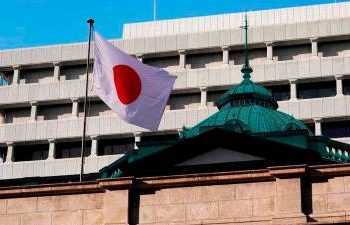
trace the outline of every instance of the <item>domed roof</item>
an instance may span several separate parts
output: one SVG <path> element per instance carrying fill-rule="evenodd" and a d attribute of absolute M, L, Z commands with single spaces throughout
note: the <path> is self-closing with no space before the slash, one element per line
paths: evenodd
<path fill-rule="evenodd" d="M 245 63 L 241 71 L 243 74 L 243 80 L 240 84 L 233 87 L 229 90 L 217 100 L 216 104 L 219 110 L 218 112 L 198 124 L 194 127 L 190 129 L 185 128 L 181 135 L 182 138 L 188 138 L 193 137 L 212 128 L 219 127 L 232 130 L 237 132 L 257 134 L 262 133 L 283 132 L 293 130 L 304 130 L 308 131 L 309 135 L 313 135 L 304 123 L 285 113 L 278 111 L 277 112 L 278 104 L 269 91 L 264 87 L 253 82 L 250 75 L 253 71 L 249 64 L 247 38 L 247 23 L 246 26 L 246 42 L 245 46 L 246 50 L 245 59 Z"/>

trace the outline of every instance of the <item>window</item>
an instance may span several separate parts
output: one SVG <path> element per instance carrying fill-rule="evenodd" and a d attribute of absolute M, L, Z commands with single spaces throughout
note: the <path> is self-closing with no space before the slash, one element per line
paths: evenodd
<path fill-rule="evenodd" d="M 9 84 L 9 79 L 5 74 L 5 73 L 0 72 L 0 86 L 8 86 Z"/>
<path fill-rule="evenodd" d="M 79 141 L 75 142 L 59 143 L 57 143 L 56 146 L 55 158 L 57 159 L 68 158 L 77 158 L 81 156 L 81 142 Z M 85 157 L 89 156 L 91 153 L 91 141 L 87 141 L 86 144 L 86 146 L 84 154 Z"/>
<path fill-rule="evenodd" d="M 168 104 L 170 106 L 170 110 L 186 109 L 197 108 L 200 104 L 200 97 L 201 99 L 200 93 L 188 93 L 186 94 L 181 94 L 171 95 L 169 99 Z"/>
<path fill-rule="evenodd" d="M 270 91 L 272 95 L 275 99 L 277 101 L 282 101 L 289 100 L 290 98 L 290 85 L 277 85 L 275 86 L 271 86 L 265 87 Z"/>
<path fill-rule="evenodd" d="M 135 149 L 134 148 L 134 138 L 132 137 L 133 138 L 114 139 L 104 140 L 100 140 L 98 143 L 98 154 L 99 156 L 104 155 L 110 155 L 125 154 L 127 151 Z"/>
<path fill-rule="evenodd" d="M 176 133 L 172 134 L 155 135 L 145 136 L 141 137 L 141 142 L 144 143 L 155 143 L 164 141 L 168 141 L 175 140 L 177 139 L 179 135 Z"/>
<path fill-rule="evenodd" d="M 215 102 L 228 90 L 219 90 L 217 91 L 209 91 L 207 95 L 208 106 L 215 106 Z"/>
<path fill-rule="evenodd" d="M 350 79 L 345 79 L 342 81 L 343 85 L 343 94 L 346 95 L 350 95 Z"/>
<path fill-rule="evenodd" d="M 6 161 L 7 149 L 6 147 L 0 147 L 0 164 Z"/>
<path fill-rule="evenodd" d="M 318 98 L 335 96 L 336 94 L 336 86 L 335 81 L 322 81 L 324 82 L 310 83 L 302 83 L 297 85 L 298 96 L 296 96 L 300 99 Z"/>
<path fill-rule="evenodd" d="M 43 160 L 47 159 L 48 157 L 49 145 L 47 144 L 38 144 L 34 145 L 29 145 L 15 146 L 13 151 L 13 156 L 14 162 L 24 161 Z"/>
<path fill-rule="evenodd" d="M 322 134 L 327 137 L 334 138 L 346 137 L 350 137 L 350 121 L 338 121 L 334 122 L 323 122 L 321 126 L 322 130 Z"/>

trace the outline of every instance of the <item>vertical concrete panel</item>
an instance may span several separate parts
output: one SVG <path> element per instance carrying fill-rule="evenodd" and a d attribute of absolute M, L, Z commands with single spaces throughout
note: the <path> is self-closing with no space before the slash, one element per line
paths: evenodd
<path fill-rule="evenodd" d="M 18 87 L 18 97 L 17 101 L 20 102 L 27 102 L 29 99 L 29 89 L 28 85 L 21 85 L 19 86 Z M 36 86 L 37 89 L 38 87 L 38 85 L 34 85 Z"/>
<path fill-rule="evenodd" d="M 13 178 L 23 178 L 23 163 L 14 163 L 12 169 L 12 174 Z"/>
<path fill-rule="evenodd" d="M 203 70 L 198 70 L 198 84 L 200 88 L 202 86 L 205 87 L 209 85 L 209 79 L 208 70 L 206 69 L 201 69 Z"/>
<path fill-rule="evenodd" d="M 209 32 L 209 39 L 208 43 L 209 47 L 215 47 L 219 46 L 220 42 L 220 32 L 218 31 L 211 31 L 213 32 Z"/>
<path fill-rule="evenodd" d="M 241 30 L 237 29 L 232 29 L 230 32 L 231 41 L 230 42 L 231 45 L 239 45 L 243 43 L 242 37 L 242 33 Z"/>
<path fill-rule="evenodd" d="M 176 125 L 175 120 L 176 116 L 174 115 L 177 114 L 173 111 L 166 111 L 164 114 L 164 127 L 167 129 L 176 129 Z"/>
<path fill-rule="evenodd" d="M 311 102 L 312 111 L 311 109 L 312 114 L 312 118 L 321 117 L 322 117 L 322 110 L 319 110 L 323 108 L 323 106 L 322 99 L 313 99 Z"/>
<path fill-rule="evenodd" d="M 296 61 L 287 61 L 287 73 L 289 78 L 298 78 L 299 76 L 299 71 L 298 62 Z"/>
<path fill-rule="evenodd" d="M 220 41 L 219 45 L 221 46 L 230 45 L 230 31 L 228 30 L 223 30 L 219 32 L 219 37 Z"/>
<path fill-rule="evenodd" d="M 172 35 L 174 36 L 167 36 L 166 39 L 166 44 L 165 51 L 173 51 L 177 49 L 176 46 L 176 36 Z"/>
<path fill-rule="evenodd" d="M 36 140 L 40 140 L 47 139 L 47 121 L 42 121 L 44 122 L 38 122 L 36 123 L 35 138 Z"/>
<path fill-rule="evenodd" d="M 340 19 L 334 19 L 336 20 L 332 21 L 331 26 L 331 34 L 334 35 L 338 35 L 342 33 L 342 20 Z"/>
<path fill-rule="evenodd" d="M 309 100 L 299 100 L 300 108 L 300 117 L 301 119 L 308 118 L 306 119 L 312 118 L 312 108 L 310 103 Z"/>
<path fill-rule="evenodd" d="M 188 38 L 187 34 L 180 34 L 182 35 L 177 35 L 176 37 L 177 49 L 180 50 L 187 49 L 188 47 Z"/>
<path fill-rule="evenodd" d="M 273 41 L 275 40 L 275 28 L 272 26 L 265 26 L 264 29 L 263 33 L 264 35 L 264 42 Z"/>
<path fill-rule="evenodd" d="M 25 135 L 25 140 L 27 141 L 31 141 L 36 139 L 36 135 L 37 131 L 36 126 L 36 122 L 30 122 L 32 123 L 27 123 L 25 129 L 24 127 Z"/>
<path fill-rule="evenodd" d="M 56 139 L 54 138 L 58 137 L 57 135 L 58 121 L 56 120 L 50 120 L 52 121 L 47 121 L 46 130 L 47 138 Z"/>
<path fill-rule="evenodd" d="M 323 113 L 322 117 L 330 117 L 334 116 L 335 112 L 334 111 L 335 109 L 334 98 L 323 98 L 322 105 L 323 106 L 322 109 L 322 113 Z"/>
<path fill-rule="evenodd" d="M 130 54 L 134 54 L 135 52 L 135 40 L 133 39 L 125 39 L 123 45 L 123 49 L 126 53 Z"/>
<path fill-rule="evenodd" d="M 314 59 L 310 59 L 310 64 L 309 73 L 310 73 L 309 75 L 313 77 L 320 77 L 321 75 L 321 62 L 320 58 L 316 58 Z"/>
<path fill-rule="evenodd" d="M 23 49 L 20 51 L 21 55 L 21 61 L 17 64 L 31 64 L 32 62 L 32 49 L 28 48 L 30 49 Z"/>
<path fill-rule="evenodd" d="M 322 58 L 321 61 L 321 72 L 322 76 L 328 76 L 333 74 L 332 67 L 333 69 L 333 64 L 332 66 L 333 60 L 330 58 Z"/>
<path fill-rule="evenodd" d="M 137 38 L 139 39 L 135 39 L 135 54 L 137 54 L 144 53 L 145 49 L 145 39 L 143 38 Z"/>
<path fill-rule="evenodd" d="M 286 38 L 286 26 L 288 25 L 282 24 L 280 25 L 275 25 L 275 40 L 285 40 Z"/>
<path fill-rule="evenodd" d="M 156 51 L 156 39 L 153 37 L 148 37 L 150 38 L 146 38 L 145 41 L 145 53 L 152 53 Z"/>
<path fill-rule="evenodd" d="M 13 88 L 11 87 L 0 87 L 0 96 L 2 96 L 0 99 L 0 104 L 4 104 L 8 102 L 8 95 L 10 88 Z"/>
<path fill-rule="evenodd" d="M 266 63 L 265 66 L 265 80 L 268 81 L 272 81 L 276 80 L 276 69 L 275 65 L 277 64 L 273 63 Z"/>
<path fill-rule="evenodd" d="M 286 62 L 277 62 L 276 65 L 276 80 L 288 80 L 287 71 L 287 67 Z"/>
<path fill-rule="evenodd" d="M 12 103 L 18 102 L 19 86 L 11 86 L 10 88 L 9 86 L 8 92 L 8 96 L 7 103 L 13 102 Z M 30 92 L 29 92 L 29 94 L 35 94 Z M 33 91 L 37 91 L 35 90 L 37 89 L 33 90 Z"/>
<path fill-rule="evenodd" d="M 187 83 L 186 87 L 198 87 L 198 74 L 197 70 L 190 70 L 188 73 Z"/>
<path fill-rule="evenodd" d="M 302 77 L 308 77 L 309 75 L 309 60 L 300 60 L 299 62 L 298 60 L 298 64 L 299 76 Z"/>
<path fill-rule="evenodd" d="M 23 163 L 23 177 L 33 177 L 34 175 L 34 164 L 37 162 L 25 162 L 27 163 Z"/>
<path fill-rule="evenodd" d="M 340 57 L 338 56 L 336 57 L 332 57 L 333 61 L 332 66 L 333 64 L 333 74 L 335 75 L 344 74 L 344 58 L 340 56 Z"/>
<path fill-rule="evenodd" d="M 345 102 L 346 98 L 342 97 L 338 98 L 334 98 L 334 116 L 345 116 L 346 114 L 346 107 L 345 107 L 347 102 L 346 101 Z"/>
<path fill-rule="evenodd" d="M 297 35 L 297 24 L 287 24 L 286 27 L 286 39 L 296 39 Z"/>
<path fill-rule="evenodd" d="M 307 23 L 306 23 L 300 22 L 302 23 L 298 23 L 297 26 L 297 38 L 300 39 L 308 37 L 308 28 L 309 28 Z"/>
<path fill-rule="evenodd" d="M 175 116 L 175 124 L 176 128 L 181 128 L 186 125 L 186 111 L 184 110 L 176 110 L 175 113 L 176 113 Z"/>

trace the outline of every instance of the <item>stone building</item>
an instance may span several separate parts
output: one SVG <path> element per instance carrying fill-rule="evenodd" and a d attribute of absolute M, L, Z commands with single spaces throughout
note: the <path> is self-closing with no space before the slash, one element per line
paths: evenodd
<path fill-rule="evenodd" d="M 0 69 L 9 79 L 9 85 L 0 87 L 1 122 L 0 127 L 0 155 L 6 160 L 0 167 L 0 225 L 81 224 L 107 225 L 124 224 L 310 224 L 345 224 L 350 221 L 349 154 L 348 90 L 350 86 L 347 76 L 350 70 L 350 3 L 336 3 L 332 4 L 252 12 L 248 13 L 250 24 L 250 64 L 245 60 L 243 36 L 239 27 L 242 23 L 242 13 L 125 25 L 123 37 L 113 43 L 148 64 L 165 68 L 178 77 L 158 132 L 152 133 L 123 122 L 106 107 L 93 93 L 89 92 L 88 143 L 85 183 L 76 182 L 80 167 L 80 141 L 82 126 L 81 103 L 84 93 L 85 43 L 0 51 Z"/>

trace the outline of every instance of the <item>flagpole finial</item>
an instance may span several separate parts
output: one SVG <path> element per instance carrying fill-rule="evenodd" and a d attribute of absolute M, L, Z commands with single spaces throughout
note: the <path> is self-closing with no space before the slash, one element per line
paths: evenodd
<path fill-rule="evenodd" d="M 253 71 L 249 64 L 249 54 L 248 37 L 248 28 L 249 28 L 248 24 L 247 13 L 245 13 L 244 25 L 240 27 L 245 30 L 245 46 L 244 44 L 245 50 L 245 62 L 243 67 L 241 71 L 244 75 L 243 76 L 244 79 L 248 79 L 249 80 L 251 78 L 250 73 L 254 72 Z"/>
<path fill-rule="evenodd" d="M 87 21 L 87 23 L 92 24 L 94 24 L 95 20 L 93 18 L 89 18 Z"/>

